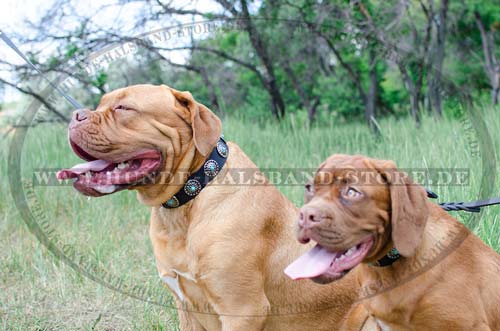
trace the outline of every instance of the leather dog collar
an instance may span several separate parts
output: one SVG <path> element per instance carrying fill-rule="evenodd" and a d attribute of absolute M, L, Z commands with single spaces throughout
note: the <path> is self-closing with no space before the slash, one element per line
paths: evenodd
<path fill-rule="evenodd" d="M 399 251 L 394 247 L 383 257 L 377 261 L 369 264 L 372 266 L 381 267 L 389 266 L 396 262 L 400 257 Z"/>
<path fill-rule="evenodd" d="M 179 207 L 183 205 L 196 197 L 201 191 L 220 171 L 226 162 L 229 151 L 228 145 L 222 137 L 221 137 L 203 165 L 195 172 L 189 176 L 186 182 L 182 188 L 168 200 L 161 205 L 165 208 L 170 209 Z"/>

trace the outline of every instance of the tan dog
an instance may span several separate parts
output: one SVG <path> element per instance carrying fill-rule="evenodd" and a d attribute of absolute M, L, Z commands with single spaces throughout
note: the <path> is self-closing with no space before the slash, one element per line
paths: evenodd
<path fill-rule="evenodd" d="M 221 330 L 225 331 L 336 330 L 351 306 L 356 294 L 355 278 L 351 277 L 326 287 L 307 281 L 293 282 L 284 275 L 283 268 L 306 249 L 297 244 L 293 235 L 293 223 L 298 211 L 273 185 L 208 185 L 195 198 L 179 208 L 167 209 L 160 206 L 182 188 L 188 175 L 199 168 L 216 145 L 221 133 L 221 122 L 208 108 L 196 102 L 189 92 L 180 92 L 165 86 L 138 85 L 117 90 L 105 95 L 95 111 L 81 110 L 75 112 L 69 130 L 70 143 L 76 154 L 90 162 L 59 172 L 59 178 L 76 178 L 75 187 L 84 194 L 98 196 L 112 193 L 126 188 L 137 190 L 139 200 L 152 207 L 150 233 L 159 274 L 171 289 L 179 305 L 179 317 L 182 331 Z M 256 167 L 235 144 L 229 143 L 229 156 L 222 170 L 241 169 L 256 171 Z M 367 315 L 362 313 L 355 320 L 353 325 L 362 324 Z"/>
<path fill-rule="evenodd" d="M 298 225 L 298 240 L 304 243 L 311 239 L 317 242 L 316 253 L 307 255 L 291 265 L 286 271 L 294 278 L 312 278 L 319 282 L 327 283 L 341 278 L 359 263 L 361 265 L 355 271 L 362 288 L 361 295 L 362 303 L 384 331 L 468 330 L 500 330 L 500 256 L 466 228 L 437 205 L 429 201 L 423 188 L 415 184 L 390 161 L 375 160 L 361 156 L 335 155 L 322 164 L 309 188 L 308 201 L 301 209 Z M 301 271 L 300 265 L 304 266 L 307 262 L 316 262 Z M 398 250 L 401 257 L 397 258 L 394 247 Z"/>

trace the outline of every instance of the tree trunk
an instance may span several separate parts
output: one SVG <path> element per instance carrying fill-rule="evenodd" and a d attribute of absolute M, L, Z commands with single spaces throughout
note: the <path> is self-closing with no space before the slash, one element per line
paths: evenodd
<path fill-rule="evenodd" d="M 292 69 L 287 58 L 283 62 L 283 68 L 295 89 L 300 99 L 301 103 L 307 112 L 309 123 L 313 123 L 315 118 L 316 113 L 319 100 L 313 101 L 310 99 L 308 94 L 303 88 Z"/>
<path fill-rule="evenodd" d="M 215 87 L 212 81 L 209 77 L 204 67 L 203 67 L 200 73 L 203 81 L 207 86 L 209 91 L 210 103 L 211 103 L 212 109 L 218 116 L 223 117 L 223 114 L 224 115 L 219 103 Z"/>
<path fill-rule="evenodd" d="M 411 115 L 415 121 L 417 127 L 420 127 L 421 121 L 420 117 L 419 102 L 419 95 L 414 83 L 409 75 L 406 67 L 400 62 L 398 62 L 398 67 L 402 76 L 403 82 L 409 94 L 410 100 L 410 111 Z"/>
<path fill-rule="evenodd" d="M 434 9 L 433 3 L 431 0 L 428 4 L 428 6 L 424 5 L 423 1 L 420 1 L 421 8 L 424 13 L 426 17 L 426 24 L 425 33 L 422 42 L 422 49 L 420 53 L 420 58 L 418 59 L 417 74 L 417 78 L 415 83 L 417 91 L 417 95 L 419 96 L 419 103 L 422 107 L 427 106 L 428 111 L 431 112 L 432 108 L 430 102 L 425 103 L 425 98 L 423 98 L 422 94 L 423 81 L 425 72 L 427 72 L 427 78 L 428 78 L 432 63 L 430 53 L 430 45 L 432 33 L 432 28 L 435 14 Z M 418 36 L 418 32 L 416 27 L 413 23 L 414 36 Z M 420 43 L 415 37 L 413 42 L 416 46 Z M 427 93 L 427 101 L 429 101 L 429 93 Z"/>
<path fill-rule="evenodd" d="M 495 69 L 494 76 L 492 84 L 492 105 L 495 106 L 500 103 L 500 65 L 497 65 Z"/>
<path fill-rule="evenodd" d="M 492 105 L 495 106 L 500 102 L 499 98 L 500 84 L 500 65 L 494 51 L 494 47 L 492 39 L 489 32 L 487 32 L 485 27 L 481 16 L 479 12 L 475 10 L 474 14 L 478 28 L 480 32 L 485 62 L 484 68 L 487 75 L 489 79 L 491 87 L 491 97 Z"/>
<path fill-rule="evenodd" d="M 370 67 L 368 92 L 365 91 L 365 88 L 362 84 L 362 78 L 359 70 L 355 70 L 351 64 L 345 60 L 341 53 L 337 48 L 335 43 L 326 35 L 323 33 L 322 29 L 317 29 L 317 24 L 305 20 L 303 21 L 310 30 L 314 32 L 317 36 L 325 41 L 328 47 L 336 57 L 340 64 L 346 71 L 348 76 L 358 91 L 359 97 L 362 101 L 365 109 L 365 119 L 369 128 L 376 134 L 380 134 L 379 129 L 374 120 L 376 113 L 378 79 L 376 71 L 376 61 L 375 59 L 376 55 L 374 49 L 370 49 Z"/>
<path fill-rule="evenodd" d="M 198 50 L 206 52 L 211 53 L 222 58 L 233 62 L 241 66 L 250 70 L 255 74 L 270 97 L 273 101 L 271 90 L 268 79 L 260 72 L 257 66 L 252 64 L 253 63 L 246 62 L 227 53 L 221 50 L 203 46 L 195 45 L 191 46 L 186 46 L 180 47 L 170 48 L 170 50 L 182 50 L 186 49 L 191 50 Z M 272 106 L 271 111 L 274 117 L 278 117 L 279 115 L 276 108 Z M 214 97 L 215 93 L 211 92 Z"/>
<path fill-rule="evenodd" d="M 436 28 L 436 39 L 434 45 L 434 50 L 430 60 L 428 75 L 428 94 L 429 104 L 438 116 L 442 116 L 442 104 L 441 95 L 442 75 L 442 71 L 445 54 L 446 26 L 446 22 L 448 7 L 448 0 L 442 0 L 437 22 L 435 22 Z"/>
<path fill-rule="evenodd" d="M 377 135 L 380 135 L 379 127 L 375 124 L 377 94 L 378 80 L 376 68 L 376 57 L 373 49 L 370 49 L 370 60 L 369 83 L 368 92 L 365 99 L 365 119 L 370 130 Z"/>
<path fill-rule="evenodd" d="M 285 105 L 281 94 L 279 90 L 275 74 L 274 66 L 267 52 L 264 42 L 254 26 L 249 13 L 246 0 L 241 0 L 242 13 L 243 19 L 243 24 L 249 36 L 251 43 L 254 48 L 266 71 L 269 91 L 272 101 L 273 114 L 278 118 L 284 117 L 285 113 Z"/>
<path fill-rule="evenodd" d="M 420 125 L 419 98 L 419 91 L 416 87 L 405 65 L 405 61 L 402 60 L 403 56 L 399 52 L 398 47 L 392 43 L 388 41 L 384 33 L 384 30 L 376 27 L 369 12 L 368 11 L 361 1 L 356 1 L 356 3 L 362 13 L 365 17 L 371 31 L 368 35 L 368 38 L 372 38 L 383 44 L 388 51 L 388 56 L 394 60 L 401 74 L 403 82 L 410 95 L 410 111 L 412 116 L 418 128 Z M 371 33 L 372 37 L 369 37 Z"/>
<path fill-rule="evenodd" d="M 273 112 L 276 118 L 280 119 L 284 117 L 285 115 L 286 110 L 285 109 L 285 105 L 277 84 L 276 82 L 276 78 L 274 76 L 274 72 L 273 72 L 268 83 L 269 85 L 269 92 L 271 96 L 272 100 L 272 104 Z"/>

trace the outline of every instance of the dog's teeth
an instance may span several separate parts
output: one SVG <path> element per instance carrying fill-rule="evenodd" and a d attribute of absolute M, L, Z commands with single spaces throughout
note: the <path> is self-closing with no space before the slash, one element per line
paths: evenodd
<path fill-rule="evenodd" d="M 357 247 L 353 247 L 349 249 L 345 254 L 346 256 L 350 256 L 351 255 L 355 252 L 356 248 Z"/>
<path fill-rule="evenodd" d="M 113 185 L 101 185 L 99 186 L 95 186 L 94 189 L 95 190 L 101 193 L 106 194 L 112 193 L 116 190 L 117 186 Z"/>
<path fill-rule="evenodd" d="M 345 255 L 341 255 L 338 259 L 340 261 L 344 260 L 346 256 Z"/>
<path fill-rule="evenodd" d="M 91 179 L 92 178 L 92 174 L 90 172 L 86 172 L 85 175 L 85 176 L 87 179 Z"/>
<path fill-rule="evenodd" d="M 126 162 L 122 162 L 118 164 L 116 168 L 121 170 L 127 168 L 129 165 L 128 161 Z"/>

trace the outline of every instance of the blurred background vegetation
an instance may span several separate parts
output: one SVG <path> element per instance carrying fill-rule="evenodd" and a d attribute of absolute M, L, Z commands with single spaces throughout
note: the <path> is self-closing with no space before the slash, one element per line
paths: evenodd
<path fill-rule="evenodd" d="M 422 111 L 437 116 L 457 116 L 456 104 L 465 98 L 484 104 L 498 105 L 500 86 L 500 3 L 496 1 L 459 0 L 320 1 L 316 0 L 280 1 L 215 0 L 205 1 L 122 0 L 107 2 L 90 10 L 71 0 L 56 0 L 36 21 L 24 21 L 25 33 L 10 31 L 10 35 L 39 67 L 53 79 L 69 78 L 73 81 L 71 92 L 85 106 L 94 107 L 103 93 L 116 88 L 137 83 L 167 84 L 181 90 L 190 90 L 196 97 L 220 115 L 237 115 L 251 121 L 286 120 L 292 117 L 300 123 L 317 125 L 355 121 L 362 121 L 377 134 L 379 118 L 410 116 L 419 126 Z M 71 110 L 67 104 L 54 104 L 41 91 L 42 82 L 39 76 L 22 62 L 1 60 L 0 91 L 15 90 L 24 95 L 42 100 L 49 110 L 58 112 L 51 120 L 66 120 Z M 14 108 L 7 100 L 3 101 L 2 109 Z M 162 33 L 165 40 L 153 42 Z M 103 60 L 102 53 L 106 48 L 110 50 Z M 155 29 L 162 32 L 146 34 Z"/>

